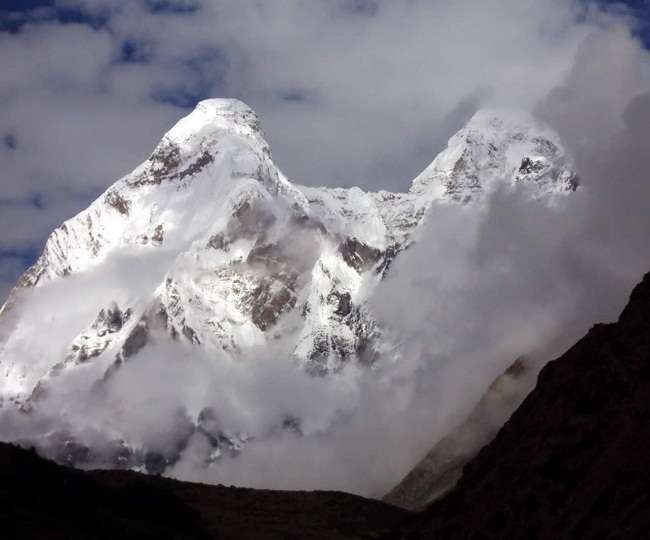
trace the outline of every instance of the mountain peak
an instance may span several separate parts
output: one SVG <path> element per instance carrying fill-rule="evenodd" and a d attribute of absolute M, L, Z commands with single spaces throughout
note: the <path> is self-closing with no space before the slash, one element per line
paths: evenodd
<path fill-rule="evenodd" d="M 251 113 L 255 114 L 251 107 L 237 98 L 209 98 L 198 102 L 195 109 L 207 114 L 226 114 L 239 113 L 246 114 Z"/>
<path fill-rule="evenodd" d="M 200 101 L 192 112 L 177 122 L 165 136 L 164 140 L 171 141 L 180 145 L 187 145 L 192 142 L 220 132 L 228 132 L 244 136 L 252 136 L 261 139 L 259 120 L 255 112 L 248 105 L 237 99 L 214 98 Z"/>
<path fill-rule="evenodd" d="M 465 129 L 478 129 L 487 130 L 491 128 L 498 132 L 511 131 L 527 131 L 533 129 L 540 131 L 547 129 L 542 123 L 535 118 L 533 114 L 526 110 L 502 107 L 483 107 L 474 113 L 465 127 Z"/>
<path fill-rule="evenodd" d="M 413 182 L 411 192 L 449 199 L 461 202 L 470 202 L 479 192 L 492 191 L 505 183 L 512 186 L 519 184 L 534 186 L 533 197 L 537 198 L 575 190 L 578 184 L 571 160 L 564 149 L 558 133 L 526 111 L 507 109 L 486 108 L 476 112 L 465 126 L 449 139 L 447 146 Z"/>

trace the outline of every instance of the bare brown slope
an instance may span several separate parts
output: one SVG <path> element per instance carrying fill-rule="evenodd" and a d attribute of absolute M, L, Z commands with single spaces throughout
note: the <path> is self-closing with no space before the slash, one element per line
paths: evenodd
<path fill-rule="evenodd" d="M 321 539 L 326 540 L 375 538 L 405 516 L 406 512 L 383 503 L 339 492 L 287 492 L 245 489 L 189 483 L 123 471 L 101 471 L 87 472 L 66 468 L 40 458 L 35 453 L 0 443 L 0 536 L 3 540 L 36 538 L 76 540 L 107 539 L 238 539 Z"/>
<path fill-rule="evenodd" d="M 399 538 L 456 539 L 637 539 L 650 537 L 650 277 L 649 273 L 635 289 L 617 324 L 597 325 L 568 352 L 542 370 L 536 387 L 497 435 L 466 467 L 456 489 L 390 536 Z"/>

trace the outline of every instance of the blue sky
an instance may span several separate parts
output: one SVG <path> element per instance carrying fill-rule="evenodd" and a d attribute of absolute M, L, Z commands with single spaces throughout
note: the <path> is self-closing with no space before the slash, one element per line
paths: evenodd
<path fill-rule="evenodd" d="M 131 170 L 146 157 L 164 132 L 202 97 L 240 97 L 257 110 L 277 161 L 291 179 L 304 184 L 356 185 L 368 188 L 407 189 L 411 179 L 432 159 L 448 138 L 477 107 L 488 103 L 531 108 L 563 79 L 587 34 L 632 31 L 650 43 L 648 1 L 607 3 L 607 14 L 584 10 L 572 0 L 401 1 L 391 0 L 357 0 L 257 2 L 250 0 L 3 0 L 0 10 L 0 65 L 4 71 L 0 89 L 0 231 L 0 298 L 4 296 L 21 271 L 35 259 L 51 229 L 83 208 L 117 178 Z"/>
<path fill-rule="evenodd" d="M 53 8 L 54 16 L 61 20 L 68 20 L 75 18 L 89 22 L 93 22 L 93 18 L 81 11 L 74 8 L 57 6 L 56 0 L 4 0 L 0 8 L 3 20 L 1 24 L 7 27 L 15 29 L 20 23 L 7 20 L 10 13 L 24 13 L 39 8 Z M 640 23 L 639 33 L 643 38 L 646 44 L 650 43 L 650 28 L 648 24 L 650 20 L 650 0 L 585 0 L 586 3 L 601 4 L 611 6 L 622 6 L 633 13 Z M 200 2 L 178 2 L 163 0 L 149 0 L 148 4 L 153 9 L 181 12 L 200 9 Z M 360 0 L 354 3 L 361 9 L 372 11 L 373 2 L 369 0 Z"/>
<path fill-rule="evenodd" d="M 644 41 L 646 46 L 650 46 L 650 0 L 626 0 L 619 2 L 609 0 L 603 3 L 615 6 L 620 5 L 630 10 L 631 14 L 635 17 L 638 25 L 637 31 Z"/>

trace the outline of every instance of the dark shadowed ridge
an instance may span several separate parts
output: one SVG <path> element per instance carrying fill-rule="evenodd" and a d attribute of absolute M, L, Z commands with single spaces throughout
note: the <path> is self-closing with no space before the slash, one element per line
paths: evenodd
<path fill-rule="evenodd" d="M 408 513 L 380 502 L 338 492 L 289 492 L 257 490 L 189 483 L 124 471 L 98 471 L 86 472 L 63 467 L 38 457 L 34 452 L 0 443 L 0 536 L 3 540 L 36 538 L 76 540 L 105 539 L 193 539 L 280 539 L 287 540 L 320 539 L 327 540 L 376 538 L 393 526 Z"/>
<path fill-rule="evenodd" d="M 461 477 L 464 466 L 477 455 L 480 450 L 494 438 L 507 419 L 520 404 L 533 387 L 536 374 L 524 357 L 520 357 L 502 374 L 493 382 L 465 421 L 436 444 L 425 456 L 382 500 L 390 504 L 414 511 L 422 510 L 451 491 Z"/>
<path fill-rule="evenodd" d="M 563 356 L 547 365 L 541 372 L 537 386 L 498 434 L 465 468 L 458 486 L 449 495 L 406 523 L 392 538 L 415 539 L 579 539 L 646 539 L 650 531 L 650 475 L 648 469 L 650 450 L 650 273 L 633 291 L 630 301 L 617 323 L 597 325 Z"/>

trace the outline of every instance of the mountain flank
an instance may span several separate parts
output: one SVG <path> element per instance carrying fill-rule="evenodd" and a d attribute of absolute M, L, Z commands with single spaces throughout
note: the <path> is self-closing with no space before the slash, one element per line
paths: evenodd
<path fill-rule="evenodd" d="M 541 372 L 536 387 L 497 435 L 465 468 L 457 487 L 445 498 L 433 504 L 400 531 L 391 533 L 390 537 L 409 539 L 569 539 L 646 539 L 650 531 L 650 475 L 648 469 L 650 450 L 650 273 L 633 292 L 617 323 L 595 325 L 588 334 L 560 358 L 548 364 Z"/>

